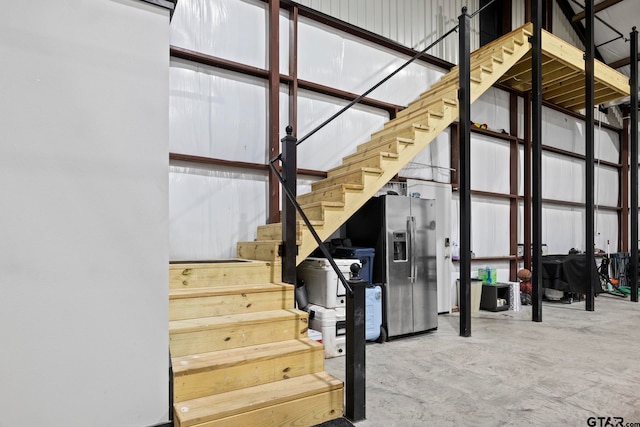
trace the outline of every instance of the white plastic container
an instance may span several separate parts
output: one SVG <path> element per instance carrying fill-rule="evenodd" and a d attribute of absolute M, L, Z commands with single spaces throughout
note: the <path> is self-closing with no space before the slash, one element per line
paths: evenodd
<path fill-rule="evenodd" d="M 346 317 L 344 308 L 331 309 L 315 305 L 310 305 L 308 309 L 309 315 L 309 328 L 322 332 L 322 342 L 324 345 L 325 358 L 331 358 L 346 355 L 346 330 L 345 321 Z"/>
<path fill-rule="evenodd" d="M 377 285 L 372 287 L 367 287 L 365 295 L 365 302 L 366 306 L 365 311 L 365 336 L 366 340 L 376 340 L 380 337 L 382 320 L 382 290 L 381 286 Z"/>
<path fill-rule="evenodd" d="M 309 257 L 297 267 L 297 278 L 304 280 L 307 291 L 308 303 L 321 306 L 328 308 L 344 307 L 346 302 L 346 291 L 344 286 L 341 282 L 326 258 L 315 258 Z M 336 264 L 347 280 L 350 278 L 350 266 L 358 260 L 348 259 L 335 259 Z"/>

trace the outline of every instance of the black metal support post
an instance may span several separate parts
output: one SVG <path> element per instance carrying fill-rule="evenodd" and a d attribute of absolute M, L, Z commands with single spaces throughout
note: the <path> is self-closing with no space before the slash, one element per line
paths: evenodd
<path fill-rule="evenodd" d="M 470 18 L 466 7 L 462 7 L 462 13 L 459 17 L 459 91 L 458 95 L 459 107 L 459 145 L 460 167 L 459 173 L 460 221 L 460 290 L 459 294 L 460 318 L 460 336 L 467 337 L 471 336 L 471 248 L 470 244 L 471 238 L 471 229 L 470 224 L 471 216 L 470 177 L 470 103 Z"/>
<path fill-rule="evenodd" d="M 589 284 L 586 296 L 585 311 L 594 311 L 595 302 L 593 284 L 595 279 L 591 265 L 595 263 L 594 246 L 594 163 L 594 129 L 595 125 L 594 114 L 594 57 L 595 53 L 594 34 L 594 19 L 593 0 L 585 0 L 585 25 L 586 29 L 585 58 L 585 103 L 586 107 L 585 128 L 585 155 L 586 159 L 585 190 L 586 201 L 585 224 L 585 252 L 587 267 L 584 272 L 586 284 Z"/>
<path fill-rule="evenodd" d="M 365 295 L 367 282 L 359 277 L 360 265 L 355 263 L 351 265 L 352 278 L 348 281 L 353 291 L 347 295 L 346 308 L 346 378 L 345 387 L 346 399 L 345 416 L 350 420 L 355 422 L 366 419 L 366 372 L 365 347 L 366 343 L 365 318 L 366 311 Z"/>
<path fill-rule="evenodd" d="M 296 234 L 296 209 L 292 201 L 287 197 L 283 197 L 282 204 L 282 237 L 283 243 L 282 266 L 282 279 L 284 283 L 296 284 L 296 259 L 297 255 Z M 295 199 L 296 193 L 297 175 L 296 138 L 292 136 L 293 128 L 287 125 L 286 131 L 287 135 L 281 140 L 282 144 L 282 159 L 284 185 Z"/>
<path fill-rule="evenodd" d="M 542 228 L 542 128 L 541 124 L 542 118 L 542 58 L 541 39 L 542 17 L 542 0 L 532 0 L 533 35 L 531 40 L 532 46 L 532 168 L 532 242 L 533 249 L 532 264 L 532 320 L 536 322 L 542 322 L 542 262 L 541 258 Z"/>
<path fill-rule="evenodd" d="M 631 51 L 630 58 L 631 58 L 630 91 L 631 98 L 630 105 L 630 160 L 631 170 L 630 174 L 631 178 L 630 189 L 631 196 L 630 217 L 630 252 L 631 256 L 630 263 L 631 301 L 638 302 L 638 32 L 634 26 L 631 34 L 630 47 Z"/>

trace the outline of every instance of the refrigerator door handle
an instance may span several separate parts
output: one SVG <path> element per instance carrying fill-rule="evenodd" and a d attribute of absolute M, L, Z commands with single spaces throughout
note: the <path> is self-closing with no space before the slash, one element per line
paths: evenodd
<path fill-rule="evenodd" d="M 415 257 L 416 251 L 416 225 L 414 216 L 410 216 L 407 221 L 408 223 L 408 230 L 410 245 L 409 249 L 410 269 L 410 283 L 415 283 L 417 274 L 417 266 Z"/>

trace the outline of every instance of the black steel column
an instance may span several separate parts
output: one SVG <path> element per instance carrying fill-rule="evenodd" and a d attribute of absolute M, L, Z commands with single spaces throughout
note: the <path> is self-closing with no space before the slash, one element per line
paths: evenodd
<path fill-rule="evenodd" d="M 541 41 L 542 7 L 541 0 L 532 0 L 533 35 L 531 40 L 532 44 L 532 165 L 532 245 L 533 252 L 532 259 L 532 320 L 536 322 L 542 322 L 542 264 L 541 260 L 542 228 L 542 101 L 542 56 Z"/>
<path fill-rule="evenodd" d="M 630 46 L 631 50 L 630 59 L 631 72 L 630 85 L 631 98 L 630 105 L 630 137 L 629 142 L 630 146 L 631 184 L 630 182 L 631 203 L 630 210 L 631 214 L 630 223 L 630 250 L 631 256 L 630 263 L 631 301 L 638 302 L 638 33 L 635 26 L 632 28 Z"/>
<path fill-rule="evenodd" d="M 585 43 L 585 103 L 586 107 L 585 128 L 585 155 L 586 159 L 585 190 L 586 201 L 585 224 L 585 252 L 587 267 L 584 272 L 586 284 L 589 284 L 586 299 L 585 307 L 586 311 L 594 311 L 595 300 L 594 296 L 593 281 L 596 280 L 592 266 L 595 262 L 594 249 L 594 169 L 594 131 L 595 127 L 594 112 L 594 57 L 595 53 L 593 0 L 585 0 L 585 24 L 586 28 Z"/>
<path fill-rule="evenodd" d="M 350 266 L 353 277 L 348 281 L 354 293 L 347 295 L 346 306 L 346 351 L 345 412 L 345 417 L 354 422 L 364 420 L 366 416 L 366 363 L 365 356 L 366 334 L 365 327 L 366 311 L 365 295 L 367 283 L 359 277 L 360 265 L 355 263 Z"/>
<path fill-rule="evenodd" d="M 282 238 L 283 242 L 282 265 L 282 279 L 284 283 L 296 284 L 296 258 L 297 254 L 296 235 L 296 210 L 294 205 L 285 194 L 282 197 Z M 287 125 L 286 131 L 287 135 L 281 140 L 282 144 L 282 162 L 283 168 L 282 173 L 285 185 L 295 197 L 297 193 L 296 187 L 297 181 L 297 162 L 296 147 L 297 139 L 292 136 L 293 128 Z"/>
<path fill-rule="evenodd" d="M 460 336 L 467 337 L 471 336 L 471 249 L 470 245 L 471 235 L 470 223 L 471 219 L 470 174 L 470 61 L 470 17 L 467 12 L 467 7 L 462 7 L 462 13 L 459 17 L 459 91 L 458 95 L 459 107 L 459 144 L 460 168 L 459 172 L 460 222 L 460 290 L 459 294 L 460 318 Z"/>

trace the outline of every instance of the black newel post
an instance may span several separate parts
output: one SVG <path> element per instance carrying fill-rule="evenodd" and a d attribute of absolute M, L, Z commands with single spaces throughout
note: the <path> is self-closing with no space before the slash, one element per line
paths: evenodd
<path fill-rule="evenodd" d="M 282 201 L 282 238 L 283 242 L 282 253 L 282 278 L 283 282 L 296 285 L 296 258 L 297 254 L 296 235 L 296 210 L 294 205 L 290 199 L 283 194 Z M 297 169 L 296 138 L 292 136 L 293 128 L 287 125 L 286 131 L 287 135 L 281 140 L 282 144 L 282 160 L 284 185 L 291 193 L 295 197 L 297 193 L 296 191 L 297 179 Z"/>
<path fill-rule="evenodd" d="M 532 86 L 531 90 L 532 112 L 532 232 L 533 253 L 532 258 L 532 320 L 536 322 L 542 322 L 542 261 L 541 257 L 542 237 L 542 128 L 542 53 L 541 44 L 542 12 L 542 0 L 532 0 L 533 37 L 531 38 L 532 48 Z"/>
<path fill-rule="evenodd" d="M 460 88 L 458 93 L 459 109 L 459 166 L 460 230 L 460 279 L 459 283 L 460 289 L 459 295 L 460 317 L 460 336 L 465 337 L 471 336 L 471 230 L 470 163 L 470 129 L 471 123 L 470 112 L 470 17 L 467 12 L 467 7 L 462 7 L 462 13 L 459 17 L 459 84 Z"/>
<path fill-rule="evenodd" d="M 365 336 L 365 295 L 367 282 L 360 278 L 359 273 L 361 266 L 355 262 L 351 266 L 352 278 L 348 281 L 354 293 L 347 295 L 346 308 L 346 380 L 345 385 L 346 401 L 345 416 L 353 422 L 364 420 L 366 416 L 366 391 L 365 347 L 366 343 Z"/>
<path fill-rule="evenodd" d="M 631 96 L 630 107 L 630 161 L 631 169 L 630 174 L 631 182 L 630 187 L 631 203 L 630 210 L 631 214 L 630 223 L 630 267 L 631 295 L 631 301 L 638 302 L 638 260 L 639 256 L 638 251 L 638 66 L 638 32 L 634 26 L 631 33 L 630 47 L 631 49 L 630 60 L 631 58 L 630 91 Z"/>
<path fill-rule="evenodd" d="M 594 270 L 591 266 L 595 264 L 594 249 L 595 236 L 594 227 L 595 222 L 594 205 L 594 169 L 595 165 L 594 142 L 594 130 L 595 126 L 594 113 L 594 59 L 595 55 L 594 34 L 594 15 L 593 0 L 585 0 L 586 25 L 585 64 L 585 103 L 586 107 L 585 128 L 586 185 L 585 190 L 586 194 L 585 231 L 585 252 L 586 261 L 585 280 L 588 285 L 588 290 L 586 295 L 585 306 L 585 311 L 595 311 L 595 296 L 593 283 L 599 281 L 594 275 Z"/>

